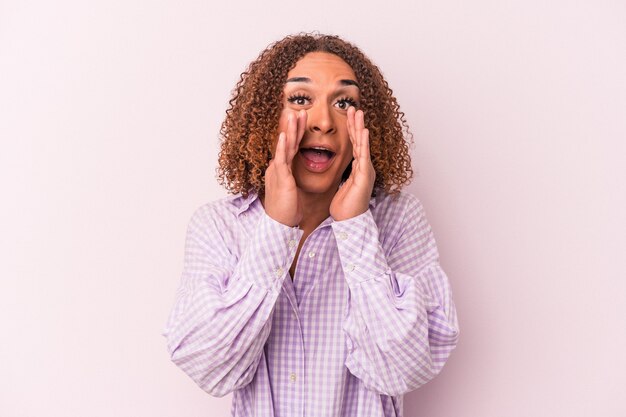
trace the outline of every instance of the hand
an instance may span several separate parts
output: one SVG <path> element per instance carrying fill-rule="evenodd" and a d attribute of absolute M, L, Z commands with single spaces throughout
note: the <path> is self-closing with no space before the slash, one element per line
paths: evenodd
<path fill-rule="evenodd" d="M 298 113 L 290 113 L 288 117 L 287 132 L 280 132 L 274 156 L 265 172 L 265 197 L 264 204 L 266 213 L 275 220 L 290 227 L 296 226 L 301 222 L 303 215 L 302 205 L 300 201 L 298 189 L 292 173 L 292 161 L 298 151 L 300 142 L 303 136 L 306 125 L 307 117 L 306 111 L 302 110 Z"/>
<path fill-rule="evenodd" d="M 357 110 L 352 106 L 348 109 L 347 116 L 347 126 L 350 139 L 352 143 L 353 151 L 353 157 L 351 173 L 349 177 L 337 192 L 331 202 L 330 209 L 330 214 L 336 222 L 358 216 L 368 210 L 369 202 L 375 181 L 376 173 L 371 160 L 369 142 L 369 133 L 368 129 L 364 128 L 364 115 L 362 110 Z"/>

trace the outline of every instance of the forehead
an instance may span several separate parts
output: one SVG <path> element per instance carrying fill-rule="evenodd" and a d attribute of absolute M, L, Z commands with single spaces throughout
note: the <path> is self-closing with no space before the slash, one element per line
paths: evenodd
<path fill-rule="evenodd" d="M 341 58 L 337 55 L 325 52 L 312 52 L 303 56 L 289 72 L 286 78 L 301 77 L 306 77 L 313 80 L 318 79 L 352 79 L 356 80 L 355 74 L 351 67 Z"/>

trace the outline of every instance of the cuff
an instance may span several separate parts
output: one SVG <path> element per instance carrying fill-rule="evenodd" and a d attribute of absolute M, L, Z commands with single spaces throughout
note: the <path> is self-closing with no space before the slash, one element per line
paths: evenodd
<path fill-rule="evenodd" d="M 362 282 L 382 275 L 390 269 L 379 241 L 379 231 L 369 208 L 367 211 L 353 218 L 331 223 L 335 237 L 345 277 L 349 284 Z"/>
<path fill-rule="evenodd" d="M 273 289 L 279 292 L 295 256 L 299 242 L 305 232 L 297 227 L 287 226 L 273 219 L 263 212 L 260 219 L 242 256 L 238 265 L 240 277 L 248 277 L 257 285 L 268 290 Z"/>

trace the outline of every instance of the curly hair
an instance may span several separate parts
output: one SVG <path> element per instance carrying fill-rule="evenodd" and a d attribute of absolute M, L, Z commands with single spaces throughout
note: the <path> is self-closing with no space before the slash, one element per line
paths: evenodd
<path fill-rule="evenodd" d="M 272 156 L 271 144 L 277 132 L 278 121 L 282 109 L 283 89 L 288 73 L 305 54 L 312 52 L 325 52 L 337 55 L 353 69 L 359 84 L 361 98 L 359 107 L 365 113 L 365 127 L 369 130 L 371 159 L 376 173 L 373 196 L 377 189 L 383 189 L 390 194 L 395 194 L 412 179 L 413 173 L 408 146 L 413 140 L 404 116 L 393 93 L 378 67 L 371 62 L 357 47 L 336 36 L 307 33 L 289 36 L 268 46 L 248 67 L 242 74 L 233 92 L 220 130 L 221 148 L 219 154 L 218 181 L 231 193 L 247 196 L 249 192 L 264 193 L 264 175 Z M 342 175 L 342 180 L 348 179 L 351 169 L 351 163 Z"/>

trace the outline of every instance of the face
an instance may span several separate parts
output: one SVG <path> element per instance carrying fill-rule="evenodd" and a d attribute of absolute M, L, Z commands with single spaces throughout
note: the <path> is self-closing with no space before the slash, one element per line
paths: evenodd
<path fill-rule="evenodd" d="M 307 113 L 306 127 L 299 147 L 299 151 L 292 161 L 292 172 L 299 188 L 306 193 L 335 193 L 341 181 L 342 176 L 352 159 L 352 147 L 347 128 L 347 109 L 351 106 L 358 106 L 360 97 L 355 75 L 351 67 L 337 55 L 321 52 L 314 52 L 306 55 L 298 61 L 293 69 L 289 71 L 283 91 L 282 111 L 279 121 L 278 132 L 287 132 L 287 117 L 291 112 L 295 118 L 299 110 L 304 109 Z"/>

